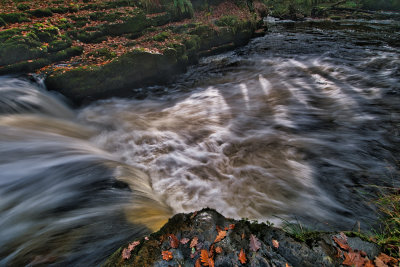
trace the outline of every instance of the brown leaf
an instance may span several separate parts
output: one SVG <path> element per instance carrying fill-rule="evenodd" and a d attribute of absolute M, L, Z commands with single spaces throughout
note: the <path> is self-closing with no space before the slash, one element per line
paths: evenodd
<path fill-rule="evenodd" d="M 191 215 L 190 219 L 192 219 L 197 215 L 198 211 L 196 211 Z"/>
<path fill-rule="evenodd" d="M 258 251 L 261 247 L 261 243 L 257 238 L 255 235 L 251 234 L 250 237 L 250 250 L 252 250 L 254 252 Z"/>
<path fill-rule="evenodd" d="M 196 246 L 198 242 L 198 238 L 196 235 L 192 240 L 190 244 L 190 248 L 192 248 Z"/>
<path fill-rule="evenodd" d="M 235 224 L 231 224 L 227 227 L 231 230 L 233 230 L 235 228 Z"/>
<path fill-rule="evenodd" d="M 214 257 L 214 252 L 215 248 L 213 247 L 215 247 L 213 243 L 210 247 L 209 252 L 209 257 L 212 258 Z"/>
<path fill-rule="evenodd" d="M 189 242 L 191 240 L 187 238 L 184 238 L 180 240 L 181 245 L 182 244 L 185 244 Z"/>
<path fill-rule="evenodd" d="M 216 225 L 216 229 L 218 233 L 222 231 L 222 228 L 220 226 Z"/>
<path fill-rule="evenodd" d="M 365 267 L 375 267 L 375 264 L 374 266 L 373 261 L 369 260 L 367 260 L 364 266 Z"/>
<path fill-rule="evenodd" d="M 247 260 L 246 257 L 245 253 L 244 252 L 242 248 L 238 256 L 239 257 L 239 261 L 243 264 L 245 264 Z"/>
<path fill-rule="evenodd" d="M 336 244 L 340 246 L 339 247 L 343 249 L 344 250 L 349 251 L 350 249 L 349 244 L 348 246 L 347 241 L 340 237 L 339 238 L 334 236 L 332 237 Z"/>
<path fill-rule="evenodd" d="M 162 251 L 162 256 L 163 260 L 169 261 L 169 260 L 173 259 L 173 257 L 172 252 L 168 251 Z"/>
<path fill-rule="evenodd" d="M 201 250 L 201 253 L 200 258 L 203 265 L 204 266 L 209 266 L 210 264 L 210 258 L 208 254 L 208 251 L 206 250 Z M 212 264 L 214 264 L 213 261 Z M 212 259 L 211 260 L 212 262 Z"/>
<path fill-rule="evenodd" d="M 377 257 L 381 260 L 386 264 L 390 264 L 395 265 L 397 264 L 398 260 L 392 257 L 387 255 L 387 254 L 382 253 Z"/>
<path fill-rule="evenodd" d="M 135 247 L 140 244 L 140 241 L 135 241 L 131 243 L 130 243 L 128 247 L 128 248 L 130 251 L 134 250 Z"/>
<path fill-rule="evenodd" d="M 278 248 L 279 248 L 279 242 L 278 241 L 273 239 L 272 242 L 273 247 Z"/>
<path fill-rule="evenodd" d="M 244 239 L 245 237 L 244 231 L 241 236 L 241 239 Z"/>
<path fill-rule="evenodd" d="M 351 266 L 360 267 L 364 266 L 365 260 L 366 259 L 362 257 L 359 252 L 350 251 L 349 253 L 344 253 L 345 257 L 345 259 L 342 264 L 344 265 Z"/>
<path fill-rule="evenodd" d="M 131 255 L 131 251 L 127 248 L 125 248 L 124 250 L 123 248 L 122 255 L 122 259 L 129 259 Z"/>
<path fill-rule="evenodd" d="M 215 252 L 219 254 L 223 252 L 223 249 L 222 248 L 218 246 L 218 247 L 215 248 Z"/>
<path fill-rule="evenodd" d="M 195 267 L 201 267 L 200 259 L 197 259 L 195 263 Z"/>
<path fill-rule="evenodd" d="M 179 240 L 177 238 L 174 234 L 170 234 L 169 236 L 170 242 L 170 246 L 173 248 L 178 248 L 179 244 Z"/>
<path fill-rule="evenodd" d="M 374 262 L 377 267 L 387 267 L 389 266 L 385 264 L 380 258 L 376 257 Z"/>
<path fill-rule="evenodd" d="M 135 241 L 131 243 L 130 243 L 127 248 L 123 249 L 122 254 L 122 258 L 125 259 L 129 259 L 131 255 L 131 251 L 134 250 L 135 247 L 140 244 L 140 241 Z"/>
<path fill-rule="evenodd" d="M 226 237 L 226 231 L 222 231 L 222 229 L 218 234 L 214 242 L 215 243 L 219 242 Z"/>

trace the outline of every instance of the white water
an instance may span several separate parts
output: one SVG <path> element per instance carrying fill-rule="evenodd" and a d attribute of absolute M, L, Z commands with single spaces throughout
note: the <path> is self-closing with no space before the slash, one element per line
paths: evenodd
<path fill-rule="evenodd" d="M 379 190 L 375 186 L 398 186 L 396 159 L 399 149 L 400 104 L 399 98 L 400 62 L 399 51 L 379 39 L 380 32 L 327 31 L 304 29 L 284 32 L 282 29 L 255 40 L 244 48 L 218 56 L 209 57 L 180 77 L 176 83 L 168 87 L 155 87 L 140 89 L 150 92 L 145 100 L 114 99 L 98 101 L 75 112 L 63 104 L 63 100 L 30 83 L 11 78 L 0 78 L 0 197 L 0 265 L 10 264 L 19 266 L 41 264 L 85 266 L 97 265 L 123 243 L 158 227 L 173 213 L 187 212 L 207 207 L 214 208 L 226 216 L 279 222 L 278 217 L 293 220 L 324 230 L 351 229 L 358 220 L 364 229 L 369 230 L 374 221 L 375 211 L 371 201 Z M 356 45 L 359 40 L 375 39 L 371 44 Z"/>

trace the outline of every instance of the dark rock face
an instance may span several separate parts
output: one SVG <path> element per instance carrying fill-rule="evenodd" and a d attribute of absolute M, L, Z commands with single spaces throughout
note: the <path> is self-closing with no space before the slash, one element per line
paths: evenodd
<path fill-rule="evenodd" d="M 128 259 L 122 257 L 123 248 L 121 248 L 108 259 L 104 266 L 194 266 L 200 255 L 202 250 L 207 250 L 212 256 L 216 266 L 242 266 L 238 256 L 241 250 L 245 253 L 246 263 L 249 266 L 296 266 L 340 266 L 343 261 L 338 255 L 339 248 L 332 238 L 340 234 L 328 233 L 312 233 L 305 237 L 304 242 L 296 240 L 282 230 L 263 223 L 259 224 L 243 220 L 238 221 L 226 218 L 214 210 L 204 209 L 190 214 L 177 214 L 159 231 L 147 238 L 140 240 L 140 245 L 133 249 Z M 365 251 L 370 259 L 374 258 L 380 251 L 375 244 L 364 241 L 357 237 L 347 237 L 348 242 L 352 249 Z M 189 239 L 188 243 L 181 242 L 177 248 L 171 248 L 171 233 L 181 240 L 185 238 Z M 250 244 L 251 235 L 255 236 L 260 242 L 260 248 L 256 251 L 252 251 Z M 172 258 L 168 261 L 162 259 L 162 251 L 168 251 L 172 253 Z M 219 231 L 226 231 L 226 237 L 219 241 L 215 242 Z M 191 247 L 191 243 L 196 236 L 198 240 L 197 245 Z M 220 247 L 223 251 L 218 253 L 215 247 Z"/>

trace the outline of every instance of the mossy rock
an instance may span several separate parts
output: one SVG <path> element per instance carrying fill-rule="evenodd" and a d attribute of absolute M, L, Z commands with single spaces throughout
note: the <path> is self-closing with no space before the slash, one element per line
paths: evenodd
<path fill-rule="evenodd" d="M 21 3 L 23 4 L 18 4 L 17 7 L 17 9 L 21 11 L 25 11 L 30 9 L 30 6 L 27 4 Z"/>
<path fill-rule="evenodd" d="M 46 80 L 46 85 L 51 89 L 59 91 L 76 102 L 79 103 L 86 99 L 96 99 L 113 95 L 126 94 L 126 90 L 131 91 L 131 88 L 140 87 L 144 85 L 165 82 L 174 74 L 181 72 L 181 66 L 178 66 L 177 59 L 168 55 L 154 54 L 138 50 L 134 50 L 114 60 L 110 63 L 101 67 L 83 67 L 71 70 L 64 73 L 58 72 L 51 74 Z"/>
<path fill-rule="evenodd" d="M 50 8 L 51 12 L 60 14 L 64 14 L 68 12 L 69 12 L 69 8 L 61 6 L 62 7 L 54 7 Z"/>
<path fill-rule="evenodd" d="M 4 20 L 4 19 L 0 17 L 0 27 L 3 27 L 7 25 L 7 24 Z"/>
<path fill-rule="evenodd" d="M 31 20 L 25 15 L 27 14 L 21 13 L 0 13 L 0 18 L 7 23 L 15 23 L 28 22 Z"/>
<path fill-rule="evenodd" d="M 35 17 L 41 18 L 42 17 L 49 17 L 53 15 L 53 13 L 49 8 L 45 8 L 43 9 L 38 9 L 30 11 L 29 10 L 29 14 L 30 14 Z"/>
<path fill-rule="evenodd" d="M 121 23 L 110 24 L 106 25 L 104 30 L 107 35 L 112 35 L 112 36 L 125 34 L 132 33 L 139 33 L 141 32 L 146 28 L 150 26 L 150 21 L 148 21 L 144 13 L 142 12 L 141 12 L 134 16 L 135 17 L 130 17 L 125 20 L 125 22 Z"/>

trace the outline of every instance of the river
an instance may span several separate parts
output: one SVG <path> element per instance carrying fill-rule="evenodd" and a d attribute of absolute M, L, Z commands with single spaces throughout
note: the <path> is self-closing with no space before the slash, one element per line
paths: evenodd
<path fill-rule="evenodd" d="M 133 89 L 136 94 L 146 93 L 146 98 L 140 100 L 115 98 L 94 102 L 79 109 L 72 109 L 62 97 L 46 90 L 40 85 L 18 78 L 0 77 L 0 265 L 21 266 L 53 265 L 96 266 L 116 249 L 127 242 L 159 228 L 172 214 L 210 207 L 229 217 L 254 219 L 273 222 L 278 225 L 284 220 L 298 222 L 305 226 L 329 231 L 361 228 L 369 232 L 376 224 L 376 209 L 374 199 L 384 187 L 399 186 L 400 112 L 400 52 L 394 40 L 399 40 L 399 21 L 348 21 L 333 30 L 285 22 L 273 24 L 266 35 L 252 40 L 247 46 L 219 55 L 204 58 L 170 85 Z"/>

